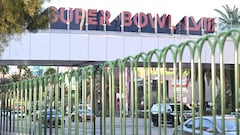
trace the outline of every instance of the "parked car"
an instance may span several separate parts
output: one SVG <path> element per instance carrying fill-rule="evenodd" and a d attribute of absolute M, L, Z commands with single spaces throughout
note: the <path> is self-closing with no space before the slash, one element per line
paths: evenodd
<path fill-rule="evenodd" d="M 49 108 L 47 111 L 42 113 L 42 115 L 43 125 L 45 123 L 45 119 L 47 123 L 47 127 L 51 126 L 50 125 L 51 120 L 52 122 L 53 127 L 55 125 L 55 121 L 59 122 L 58 123 L 59 126 L 61 124 L 61 120 L 63 116 L 61 114 L 59 110 L 57 114 L 56 110 L 53 109 L 51 113 L 51 111 Z M 46 114 L 46 120 L 45 118 L 45 113 Z"/>
<path fill-rule="evenodd" d="M 25 112 L 23 111 L 16 110 L 14 111 L 9 112 L 7 111 L 2 111 L 1 114 L 2 112 L 2 117 L 6 116 L 7 117 L 10 119 L 14 119 L 17 120 L 21 118 L 25 118 L 26 116 Z"/>
<path fill-rule="evenodd" d="M 84 111 L 83 113 L 83 109 L 80 108 L 78 111 L 78 121 L 82 122 L 84 114 L 86 116 L 86 120 L 92 120 L 90 119 L 94 118 L 91 110 L 90 109 L 86 109 L 85 113 Z M 75 111 L 73 111 L 71 115 L 71 119 L 73 123 L 75 120 Z"/>
<path fill-rule="evenodd" d="M 229 115 L 240 118 L 240 112 L 236 113 L 238 112 L 231 112 L 231 114 Z"/>
<path fill-rule="evenodd" d="M 26 116 L 26 115 L 24 111 L 12 111 L 11 113 L 15 118 L 15 120 L 19 119 L 27 117 Z M 12 117 L 12 116 L 11 115 L 11 117 Z"/>
<path fill-rule="evenodd" d="M 176 106 L 177 106 L 177 114 L 175 114 L 174 107 L 174 103 L 166 103 L 166 106 L 167 124 L 171 124 L 174 128 L 174 118 L 176 115 L 178 119 L 178 123 L 176 124 L 180 124 L 180 119 L 181 121 L 180 116 L 181 116 L 180 113 L 180 106 L 179 102 Z M 158 126 L 158 116 L 159 108 L 160 110 L 162 121 L 163 122 L 164 118 L 163 120 L 164 112 L 164 104 L 154 104 L 151 109 L 152 117 L 152 121 L 154 126 Z M 184 104 L 183 107 L 183 119 L 184 121 L 187 120 L 187 119 L 192 117 L 192 111 L 188 106 Z"/>
<path fill-rule="evenodd" d="M 9 111 L 5 109 L 6 110 L 2 109 L 1 111 L 1 115 L 2 117 L 7 116 L 9 115 Z"/>
<path fill-rule="evenodd" d="M 236 129 L 237 131 L 235 117 L 231 117 L 225 116 L 225 135 L 237 135 Z M 214 135 L 214 130 L 213 117 L 211 116 L 203 116 L 202 121 L 203 119 L 203 135 Z M 193 125 L 193 120 L 194 119 L 190 118 L 183 124 L 183 131 L 184 135 L 189 135 L 193 133 L 192 127 Z M 222 118 L 221 116 L 217 116 L 216 119 L 216 134 L 218 135 L 223 134 L 222 128 L 223 130 L 222 123 Z M 195 128 L 195 134 L 200 134 L 200 117 L 196 117 L 195 120 L 195 125 L 194 130 Z M 181 128 L 180 126 L 176 129 L 179 135 L 181 132 Z"/>

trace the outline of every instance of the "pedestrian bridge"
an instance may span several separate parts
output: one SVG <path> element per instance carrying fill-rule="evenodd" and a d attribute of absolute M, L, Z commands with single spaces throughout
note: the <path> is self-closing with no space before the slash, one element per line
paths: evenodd
<path fill-rule="evenodd" d="M 122 54 L 111 58 L 107 58 L 107 53 L 104 57 L 108 60 L 102 64 L 94 65 L 89 65 L 67 72 L 44 77 L 31 79 L 0 86 L 1 96 L 0 135 L 11 134 L 60 134 L 107 135 L 123 134 L 126 135 L 151 135 L 160 134 L 164 135 L 173 134 L 183 134 L 187 133 L 194 134 L 226 134 L 228 120 L 225 116 L 231 116 L 235 128 L 232 130 L 239 135 L 239 115 L 234 115 L 239 113 L 239 56 L 240 34 L 240 30 L 232 30 L 218 35 L 207 35 L 195 40 L 190 39 L 177 44 L 179 45 L 170 44 L 160 49 L 154 49 L 130 56 L 126 56 Z M 83 57 L 79 50 L 66 50 L 67 53 L 53 54 L 48 50 L 46 54 L 46 60 L 51 60 L 52 56 L 58 56 L 58 60 L 65 58 L 73 58 Z M 3 55 L 3 59 L 8 59 L 15 58 L 20 52 L 16 50 L 14 52 L 10 52 Z M 59 42 L 60 45 L 62 40 L 57 41 L 50 38 L 48 41 L 42 41 L 39 50 L 45 50 L 46 42 Z M 37 60 L 39 54 L 26 54 L 25 58 Z M 156 103 L 163 105 L 162 109 L 155 111 L 150 108 Z M 211 97 L 210 104 L 205 104 L 206 93 L 210 93 Z M 91 37 L 87 37 L 82 41 L 90 43 L 95 42 Z M 95 56 L 93 52 L 85 58 L 89 58 L 93 55 L 101 60 L 97 51 Z M 190 106 L 190 113 L 186 114 L 184 105 Z M 111 39 L 105 47 L 118 41 Z M 211 127 L 206 124 L 205 118 L 209 118 Z M 28 52 L 35 51 L 39 49 L 33 46 Z M 169 103 L 173 104 L 172 109 L 166 108 Z M 150 40 L 155 38 L 150 37 L 148 46 L 153 42 L 158 42 Z M 51 46 L 53 50 L 59 48 L 56 46 Z M 186 124 L 188 118 L 192 118 L 192 120 Z M 29 38 L 39 38 L 39 37 L 29 36 Z M 202 65 L 208 63 L 207 68 Z M 169 126 L 169 117 L 172 117 Z M 106 36 L 104 36 L 104 41 L 107 41 Z M 170 78 L 171 82 L 165 81 Z M 189 82 L 187 85 L 182 82 Z M 55 35 L 59 39 L 60 35 Z M 218 129 L 225 126 L 226 128 Z M 188 66 L 184 66 L 187 62 Z"/>
<path fill-rule="evenodd" d="M 17 37 L 9 43 L 9 45 L 2 54 L 1 59 L 0 65 L 23 65 L 42 66 L 46 65 L 63 66 L 70 66 L 85 65 L 101 63 L 107 61 L 113 61 L 119 58 L 122 58 L 130 56 L 134 56 L 141 52 L 148 52 L 155 49 L 162 49 L 168 45 L 173 44 L 179 44 L 188 40 L 193 40 L 195 41 L 202 37 L 202 35 L 189 35 L 149 33 L 120 32 L 102 31 L 84 31 L 64 30 L 48 29 L 50 30 L 40 31 L 37 33 L 24 33 L 21 37 Z M 202 63 L 211 63 L 211 52 L 209 47 L 205 46 L 201 50 L 206 53 L 201 53 L 202 59 Z M 181 58 L 183 62 L 189 62 L 191 56 L 189 52 L 185 52 L 185 57 Z M 228 55 L 224 57 L 225 63 L 234 63 L 233 59 L 231 59 Z M 223 51 L 227 54 L 234 54 L 233 49 L 226 49 Z M 232 42 L 228 40 L 224 42 L 228 47 L 233 47 Z M 166 62 L 170 62 L 172 61 L 171 57 L 167 57 Z M 156 63 L 156 58 L 151 61 Z M 217 62 L 219 61 L 218 56 L 216 56 Z"/>

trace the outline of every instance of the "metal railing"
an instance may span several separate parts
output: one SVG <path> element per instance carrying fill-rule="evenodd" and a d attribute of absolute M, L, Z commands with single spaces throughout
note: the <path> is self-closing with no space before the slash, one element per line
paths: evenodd
<path fill-rule="evenodd" d="M 0 135 L 15 134 L 59 134 L 63 135 L 67 134 L 100 135 L 113 135 L 117 134 L 124 135 L 153 135 L 184 134 L 186 126 L 183 122 L 188 119 L 185 115 L 184 105 L 190 105 L 190 113 L 187 114 L 192 118 L 191 126 L 187 129 L 192 131 L 192 134 L 203 134 L 206 132 L 225 134 L 226 127 L 219 131 L 218 129 L 219 125 L 217 118 L 221 118 L 220 126 L 225 127 L 226 116 L 231 112 L 239 114 L 239 57 L 240 31 L 236 30 L 231 31 L 215 35 L 208 35 L 196 41 L 189 40 L 179 45 L 169 45 L 161 50 L 157 49 L 146 53 L 141 53 L 135 56 L 131 56 L 113 61 L 108 61 L 100 65 L 91 65 L 67 72 L 39 78 L 35 78 L 14 83 L 4 85 L 0 87 L 1 95 Z M 227 40 L 233 45 L 234 51 L 232 64 L 224 63 L 224 56 L 229 55 L 224 53 L 224 49 L 228 49 L 225 45 Z M 202 63 L 203 48 L 207 46 L 210 48 L 210 63 Z M 211 130 L 205 129 L 204 119 L 205 115 L 210 115 L 209 117 L 213 119 L 212 123 L 214 128 Z M 210 113 L 207 113 L 205 101 L 207 92 L 211 94 L 210 99 L 211 102 Z M 155 118 L 151 107 L 155 104 L 163 105 L 163 110 L 159 109 Z M 236 134 L 239 134 L 239 116 L 234 114 Z M 173 103 L 172 113 L 168 113 L 168 108 L 169 102 Z M 171 121 L 173 128 L 168 125 L 169 117 L 172 117 Z M 190 57 L 188 62 L 183 62 L 183 57 Z M 216 57 L 219 57 L 220 62 L 216 62 Z M 187 81 L 187 87 L 184 81 Z"/>

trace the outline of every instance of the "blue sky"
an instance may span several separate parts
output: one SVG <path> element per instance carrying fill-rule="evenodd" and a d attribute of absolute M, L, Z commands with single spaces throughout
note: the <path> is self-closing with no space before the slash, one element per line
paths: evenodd
<path fill-rule="evenodd" d="M 214 17 L 218 16 L 218 13 L 213 9 L 219 9 L 223 10 L 222 6 L 226 4 L 228 4 L 232 8 L 234 4 L 240 8 L 240 0 L 51 0 L 51 2 L 46 4 L 46 6 L 64 7 L 66 8 L 70 7 L 74 8 L 93 9 L 106 10 L 110 11 L 113 18 L 117 16 L 121 11 L 129 11 L 133 14 L 139 12 L 150 13 L 154 14 L 158 13 L 160 15 L 164 14 L 168 14 L 172 15 L 172 23 L 173 25 L 177 23 L 183 16 L 192 16 L 197 20 L 202 17 Z"/>

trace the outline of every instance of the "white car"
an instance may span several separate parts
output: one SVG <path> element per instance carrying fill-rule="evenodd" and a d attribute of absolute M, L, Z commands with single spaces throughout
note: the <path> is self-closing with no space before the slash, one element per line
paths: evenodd
<path fill-rule="evenodd" d="M 164 111 L 164 104 L 154 104 L 151 109 L 152 114 L 158 114 L 159 109 L 160 107 L 160 113 L 163 113 Z M 166 104 L 166 113 L 170 113 L 174 111 L 173 110 L 170 104 Z"/>
<path fill-rule="evenodd" d="M 184 122 L 183 129 L 183 134 L 191 134 L 193 133 L 193 129 L 195 130 L 195 134 L 200 134 L 200 117 L 196 117 L 195 120 L 195 127 L 193 127 L 193 119 L 191 118 Z M 203 128 L 203 135 L 214 135 L 214 131 L 213 116 L 203 116 L 202 119 L 203 125 L 202 130 Z M 225 135 L 237 135 L 237 133 L 236 122 L 235 117 L 231 117 L 225 116 Z M 220 116 L 216 116 L 216 134 L 218 135 L 223 134 L 222 128 L 223 130 L 222 123 L 222 117 Z M 180 125 L 177 129 L 178 134 L 180 135 L 181 133 L 181 129 Z"/>

